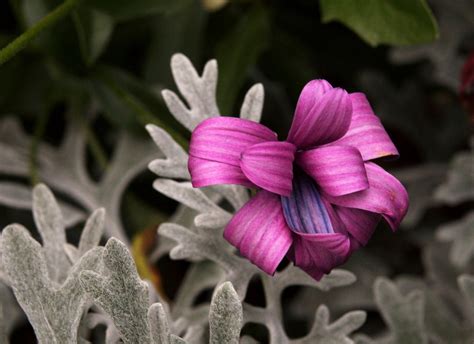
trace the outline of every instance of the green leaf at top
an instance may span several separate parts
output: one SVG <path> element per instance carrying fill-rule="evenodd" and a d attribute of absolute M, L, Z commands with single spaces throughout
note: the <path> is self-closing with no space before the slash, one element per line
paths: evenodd
<path fill-rule="evenodd" d="M 90 6 L 110 15 L 114 20 L 127 20 L 145 16 L 152 14 L 170 12 L 177 10 L 192 3 L 193 0 L 88 0 L 87 3 Z"/>
<path fill-rule="evenodd" d="M 93 9 L 89 9 L 85 7 L 82 7 L 75 11 L 73 17 L 78 35 L 82 55 L 87 65 L 91 65 L 100 55 L 104 50 L 112 34 L 114 23 L 112 19 L 109 15 Z"/>
<path fill-rule="evenodd" d="M 429 42 L 435 40 L 438 36 L 438 29 L 436 21 L 425 0 L 320 0 L 323 22 L 328 22 L 333 20 L 340 21 L 356 32 L 359 36 L 373 46 L 380 44 L 405 45 L 409 45 Z"/>
<path fill-rule="evenodd" d="M 223 114 L 228 114 L 232 109 L 239 91 L 248 75 L 247 74 L 251 66 L 254 65 L 257 59 L 267 45 L 269 33 L 269 21 L 268 14 L 265 8 L 259 5 L 255 5 L 252 9 L 241 18 L 235 27 L 221 40 L 216 48 L 216 55 L 219 66 L 219 78 L 217 95 L 220 109 Z"/>

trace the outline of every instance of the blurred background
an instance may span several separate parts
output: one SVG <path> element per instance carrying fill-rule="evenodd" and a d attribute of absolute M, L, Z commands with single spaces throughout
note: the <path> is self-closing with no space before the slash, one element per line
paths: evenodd
<path fill-rule="evenodd" d="M 0 67 L 0 229 L 12 222 L 22 223 L 33 231 L 35 227 L 31 215 L 30 187 L 40 181 L 46 182 L 55 192 L 68 216 L 70 240 L 77 238 L 85 215 L 100 205 L 112 208 L 114 224 L 130 243 L 142 276 L 152 279 L 159 290 L 172 300 L 187 268 L 187 263 L 163 258 L 155 263 L 148 259 L 154 246 L 156 226 L 170 217 L 178 204 L 152 189 L 154 177 L 145 167 L 158 153 L 144 128 L 146 123 L 156 123 L 185 140 L 190 136 L 169 113 L 160 95 L 162 89 L 176 90 L 170 70 L 170 57 L 177 52 L 185 53 L 200 72 L 208 59 L 217 59 L 219 68 L 217 99 L 222 115 L 237 115 L 246 90 L 255 83 L 262 83 L 266 91 L 262 122 L 284 138 L 288 130 L 299 93 L 308 80 L 322 78 L 351 92 L 364 92 L 401 153 L 401 159 L 382 164 L 398 176 L 409 190 L 411 201 L 410 211 L 400 231 L 394 234 L 382 223 L 365 250 L 349 261 L 347 268 L 358 275 L 358 284 L 348 291 L 341 288 L 328 297 L 313 290 L 290 289 L 282 296 L 289 309 L 285 314 L 288 335 L 298 337 L 307 333 L 315 306 L 291 308 L 291 303 L 316 305 L 324 301 L 337 314 L 352 309 L 369 309 L 369 318 L 363 329 L 364 333 L 377 333 L 383 326 L 380 315 L 374 308 L 370 288 L 376 275 L 384 275 L 396 279 L 402 276 L 430 280 L 435 273 L 427 268 L 432 252 L 438 252 L 433 259 L 452 260 L 453 265 L 446 268 L 449 273 L 471 272 L 474 237 L 472 219 L 463 224 L 473 205 L 473 169 L 470 138 L 474 115 L 474 6 L 470 0 L 433 0 L 428 2 L 437 23 L 439 38 L 421 37 L 419 43 L 391 37 L 388 41 L 374 39 L 356 24 L 350 26 L 350 20 L 332 20 L 320 2 L 313 0 L 276 1 L 254 0 L 101 1 L 85 0 L 72 13 L 45 30 L 24 50 Z M 4 46 L 61 3 L 55 0 L 0 0 L 0 47 Z M 12 343 L 32 343 L 32 329 L 24 321 L 13 330 Z M 80 163 L 98 188 L 88 191 L 74 172 Z M 85 136 L 86 150 L 79 159 L 67 145 L 73 146 L 78 132 Z M 435 234 L 453 221 L 463 228 L 450 235 Z M 246 329 L 262 342 L 267 339 L 264 329 Z M 248 297 L 258 304 L 262 292 L 256 284 Z M 459 253 L 451 242 L 472 246 Z M 117 185 L 124 190 L 115 194 Z"/>

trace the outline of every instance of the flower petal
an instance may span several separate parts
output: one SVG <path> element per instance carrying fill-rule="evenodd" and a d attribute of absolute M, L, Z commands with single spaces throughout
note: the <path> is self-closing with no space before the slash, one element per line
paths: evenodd
<path fill-rule="evenodd" d="M 255 144 L 268 141 L 275 141 L 277 138 L 275 133 L 266 127 L 258 123 L 248 120 L 230 117 L 213 117 L 201 122 L 195 129 L 192 134 L 189 152 L 190 156 L 217 162 L 225 163 L 239 167 L 241 153 L 247 148 Z"/>
<path fill-rule="evenodd" d="M 296 150 L 296 146 L 288 142 L 265 142 L 248 147 L 242 154 L 240 164 L 242 171 L 246 177 L 256 185 L 268 191 L 281 195 L 290 195 L 292 188 L 294 154 Z"/>
<path fill-rule="evenodd" d="M 363 210 L 343 207 L 338 206 L 334 206 L 334 209 L 340 221 L 344 224 L 345 228 L 355 239 L 360 245 L 366 245 L 373 233 L 377 225 L 381 218 L 379 214 Z"/>
<path fill-rule="evenodd" d="M 334 143 L 337 145 L 349 145 L 357 148 L 365 161 L 388 156 L 393 156 L 397 157 L 399 153 L 385 130 L 379 118 L 374 113 L 366 97 L 363 93 L 352 93 L 350 96 L 353 110 L 352 119 L 349 129 L 345 135 Z"/>
<path fill-rule="evenodd" d="M 235 214 L 228 224 L 224 232 L 224 238 L 239 250 L 241 254 L 268 274 L 272 275 L 292 244 L 292 240 L 291 231 L 286 224 L 281 208 L 280 197 L 264 190 L 261 190 Z"/>
<path fill-rule="evenodd" d="M 298 153 L 296 157 L 296 162 L 304 171 L 314 179 L 324 192 L 333 196 L 339 196 L 367 189 L 369 186 L 363 160 L 360 153 L 356 148 L 348 146 L 336 146 L 331 144 L 326 146 Z"/>
<path fill-rule="evenodd" d="M 308 82 L 303 89 L 300 94 L 297 104 L 296 108 L 293 122 L 304 122 L 311 109 L 315 104 L 323 95 L 325 93 L 333 88 L 329 82 L 325 80 L 321 79 L 316 79 Z"/>
<path fill-rule="evenodd" d="M 342 137 L 347 131 L 351 122 L 352 106 L 349 96 L 345 90 L 337 88 L 327 90 L 321 97 L 315 99 L 314 105 L 308 110 L 308 106 L 301 106 L 297 109 L 288 137 L 287 141 L 294 143 L 300 149 L 313 147 L 334 141 Z"/>
<path fill-rule="evenodd" d="M 293 179 L 293 192 L 287 197 L 281 197 L 281 201 L 285 218 L 288 225 L 294 232 L 307 233 L 333 233 L 334 230 L 330 215 L 324 201 L 320 195 L 314 182 L 308 175 L 296 169 L 295 177 Z"/>
<path fill-rule="evenodd" d="M 365 190 L 350 194 L 336 197 L 328 195 L 324 195 L 326 199 L 333 204 L 340 206 L 365 210 L 382 215 L 394 231 L 399 226 L 401 221 L 406 214 L 408 207 L 408 195 L 406 190 L 402 184 L 393 176 L 374 163 L 367 162 L 365 163 L 369 184 L 369 188 Z"/>
<path fill-rule="evenodd" d="M 340 233 L 320 234 L 311 234 L 294 232 L 293 253 L 287 257 L 293 261 L 295 265 L 299 267 L 317 280 L 321 279 L 323 275 L 328 273 L 334 268 L 344 263 L 350 254 L 351 250 L 351 243 L 348 236 Z"/>
<path fill-rule="evenodd" d="M 191 156 L 189 156 L 188 165 L 189 172 L 192 177 L 191 179 L 193 187 L 203 187 L 212 185 L 227 184 L 233 184 L 242 185 L 251 188 L 256 187 L 243 173 L 240 167 L 219 162 L 211 161 Z"/>

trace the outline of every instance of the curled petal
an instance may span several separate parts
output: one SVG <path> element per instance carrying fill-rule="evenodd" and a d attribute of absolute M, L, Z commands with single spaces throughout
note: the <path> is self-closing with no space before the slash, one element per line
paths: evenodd
<path fill-rule="evenodd" d="M 367 189 L 369 186 L 363 160 L 359 152 L 356 148 L 348 146 L 338 146 L 330 144 L 326 146 L 298 153 L 296 160 L 298 165 L 309 175 L 314 179 L 324 192 L 333 196 L 339 196 Z"/>
<path fill-rule="evenodd" d="M 242 185 L 251 188 L 256 187 L 243 173 L 240 167 L 219 162 L 217 162 L 190 156 L 188 162 L 188 167 L 192 180 L 191 179 L 193 187 L 203 187 L 212 185 L 227 184 L 233 184 Z"/>
<path fill-rule="evenodd" d="M 381 218 L 382 217 L 378 214 L 363 210 L 351 208 L 347 208 L 338 206 L 334 206 L 334 209 L 339 219 L 343 224 L 348 233 L 356 240 L 358 244 L 362 245 L 366 245 L 369 240 L 374 232 L 377 225 Z"/>
<path fill-rule="evenodd" d="M 242 170 L 246 177 L 256 185 L 268 191 L 281 195 L 290 195 L 292 188 L 294 154 L 297 148 L 292 144 L 287 142 L 265 142 L 248 147 L 242 154 L 240 165 Z"/>
<path fill-rule="evenodd" d="M 319 99 L 315 99 L 315 103 L 308 111 L 307 107 L 301 106 L 301 110 L 297 109 L 288 137 L 287 141 L 293 143 L 300 149 L 313 147 L 334 141 L 342 137 L 347 131 L 351 122 L 352 106 L 349 96 L 345 90 L 338 88 L 334 88 L 325 92 Z M 298 111 L 307 111 L 305 114 Z"/>
<path fill-rule="evenodd" d="M 275 141 L 277 138 L 275 133 L 266 127 L 258 123 L 248 120 L 230 117 L 213 117 L 201 122 L 195 129 L 192 134 L 190 145 L 189 154 L 195 157 L 212 161 L 219 162 L 239 167 L 241 153 L 247 148 L 258 143 L 269 141 Z"/>
<path fill-rule="evenodd" d="M 267 273 L 272 275 L 292 244 L 292 240 L 291 231 L 286 224 L 281 208 L 280 197 L 264 190 L 261 190 L 235 214 L 226 227 L 224 233 L 224 238 L 239 250 L 241 254 L 247 258 L 254 264 Z"/>
<path fill-rule="evenodd" d="M 312 234 L 293 232 L 294 241 L 292 251 L 290 255 L 288 255 L 289 259 L 293 261 L 295 265 L 299 267 L 315 279 L 320 280 L 324 274 L 328 273 L 334 268 L 344 263 L 347 259 L 351 252 L 351 242 L 348 236 L 344 234 L 337 233 L 321 234 Z"/>
<path fill-rule="evenodd" d="M 346 134 L 334 143 L 337 145 L 349 145 L 357 148 L 365 161 L 390 156 L 398 157 L 399 153 L 384 128 L 379 118 L 374 113 L 366 97 L 363 93 L 354 93 L 350 95 L 353 110 L 352 117 L 352 121 Z"/>
<path fill-rule="evenodd" d="M 365 163 L 369 184 L 369 188 L 365 190 L 350 194 L 336 197 L 328 195 L 324 195 L 326 199 L 333 204 L 344 207 L 366 210 L 374 213 L 381 214 L 391 226 L 392 230 L 396 230 L 399 226 L 408 209 L 408 195 L 406 190 L 402 184 L 393 176 L 374 163 L 367 162 Z"/>
<path fill-rule="evenodd" d="M 311 109 L 315 104 L 325 93 L 333 88 L 329 82 L 325 80 L 321 79 L 315 79 L 307 83 L 301 92 L 298 100 L 293 121 L 304 122 L 309 114 Z"/>

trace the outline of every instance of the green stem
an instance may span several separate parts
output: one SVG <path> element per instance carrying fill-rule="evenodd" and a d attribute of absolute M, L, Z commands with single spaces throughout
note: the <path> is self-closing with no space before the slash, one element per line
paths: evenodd
<path fill-rule="evenodd" d="M 5 63 L 28 45 L 28 43 L 38 36 L 43 30 L 55 24 L 59 20 L 70 13 L 81 0 L 66 0 L 51 12 L 36 23 L 26 31 L 2 49 L 0 51 L 0 65 Z"/>

